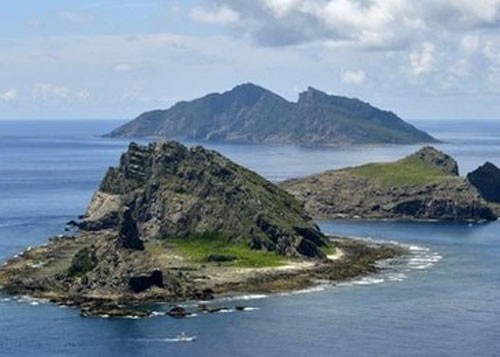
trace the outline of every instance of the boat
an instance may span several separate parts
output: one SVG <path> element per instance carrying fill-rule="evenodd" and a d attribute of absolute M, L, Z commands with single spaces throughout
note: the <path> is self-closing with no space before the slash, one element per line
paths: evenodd
<path fill-rule="evenodd" d="M 176 337 L 171 339 L 167 339 L 167 341 L 172 342 L 192 342 L 196 341 L 196 336 L 189 336 L 184 333 L 186 332 L 183 332 Z"/>

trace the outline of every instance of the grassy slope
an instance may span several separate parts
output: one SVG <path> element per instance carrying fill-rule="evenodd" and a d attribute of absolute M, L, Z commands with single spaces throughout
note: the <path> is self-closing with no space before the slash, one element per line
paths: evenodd
<path fill-rule="evenodd" d="M 247 268 L 254 268 L 277 267 L 287 264 L 291 259 L 271 252 L 260 250 L 253 250 L 244 244 L 234 243 L 229 243 L 223 235 L 215 233 L 206 233 L 188 237 L 170 238 L 164 241 L 157 240 L 156 243 L 147 245 L 147 249 L 153 256 L 158 257 L 162 256 L 165 252 L 181 256 L 189 262 L 197 264 L 221 264 L 228 267 Z M 237 258 L 236 260 L 222 263 L 215 262 L 211 263 L 207 262 L 207 257 L 211 254 L 233 256 Z M 333 246 L 329 245 L 322 248 L 326 255 L 335 254 L 336 250 Z"/>
<path fill-rule="evenodd" d="M 406 158 L 392 163 L 373 163 L 353 168 L 348 169 L 349 172 L 356 174 L 369 179 L 373 179 L 378 181 L 386 187 L 419 186 L 428 184 L 432 182 L 437 182 L 450 177 L 438 169 L 431 166 L 419 159 L 415 158 Z"/>
<path fill-rule="evenodd" d="M 222 235 L 214 233 L 209 233 L 194 236 L 172 239 L 168 239 L 168 244 L 170 248 L 175 250 L 181 255 L 190 261 L 196 263 L 206 263 L 207 258 L 210 254 L 214 254 L 232 256 L 238 258 L 233 261 L 223 263 L 224 265 L 238 267 L 251 267 L 255 268 L 262 267 L 274 267 L 282 265 L 286 263 L 285 257 L 276 254 L 272 252 L 257 250 L 252 250 L 243 244 L 238 244 L 228 243 L 226 239 Z"/>

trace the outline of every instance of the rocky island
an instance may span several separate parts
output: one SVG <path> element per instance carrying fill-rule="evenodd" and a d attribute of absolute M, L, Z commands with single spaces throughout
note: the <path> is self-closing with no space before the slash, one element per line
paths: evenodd
<path fill-rule="evenodd" d="M 328 145 L 371 144 L 391 143 L 397 144 L 434 143 L 436 139 L 406 122 L 393 113 L 376 108 L 360 100 L 327 94 L 311 87 L 300 94 L 297 102 L 290 102 L 278 95 L 264 88 L 247 82 L 221 94 L 213 93 L 191 101 L 182 101 L 165 110 L 155 110 L 143 113 L 135 119 L 112 131 L 106 136 L 131 138 L 138 137 L 151 137 L 176 138 L 201 141 L 217 141 L 247 143 L 311 144 Z"/>
<path fill-rule="evenodd" d="M 491 204 L 484 199 L 480 192 L 489 192 L 493 198 L 492 186 L 484 182 L 492 181 L 491 174 L 485 174 L 493 171 L 490 166 L 467 178 L 460 177 L 456 161 L 448 155 L 427 145 L 415 153 L 395 162 L 387 163 L 374 163 L 337 170 L 333 170 L 304 178 L 291 180 L 281 183 L 280 186 L 303 202 L 308 213 L 315 218 L 344 218 L 434 220 L 483 221 L 495 220 L 497 216 Z M 479 190 L 469 180 L 478 185 Z"/>
<path fill-rule="evenodd" d="M 218 295 L 242 292 L 269 292 L 303 288 L 313 285 L 319 279 L 340 280 L 378 271 L 375 262 L 404 253 L 395 246 L 382 246 L 324 236 L 293 196 L 254 173 L 232 162 L 216 152 L 199 147 L 188 148 L 176 142 L 158 142 L 143 147 L 132 143 L 122 156 L 119 165 L 109 169 L 93 197 L 81 222 L 72 222 L 80 228 L 78 235 L 51 238 L 48 244 L 25 251 L 4 263 L 0 271 L 0 287 L 7 293 L 46 299 L 57 303 L 79 307 L 84 315 L 122 316 L 127 315 L 146 316 L 152 312 L 140 307 L 147 302 L 176 302 L 186 300 L 209 300 Z M 173 307 L 168 314 L 177 317 L 185 316 L 186 311 L 179 307 Z"/>

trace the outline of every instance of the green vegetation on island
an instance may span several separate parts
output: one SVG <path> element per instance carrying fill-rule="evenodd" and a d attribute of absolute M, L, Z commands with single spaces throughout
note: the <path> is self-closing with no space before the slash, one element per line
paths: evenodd
<path fill-rule="evenodd" d="M 237 86 L 231 90 L 220 94 L 215 93 L 190 101 L 182 101 L 165 110 L 155 110 L 144 113 L 107 135 L 113 137 L 149 137 L 182 138 L 191 140 L 257 143 L 308 144 L 332 145 L 393 143 L 397 144 L 432 143 L 438 140 L 404 121 L 392 112 L 381 110 L 357 99 L 331 95 L 312 88 L 300 94 L 297 102 L 290 102 L 270 91 L 250 83 Z"/>
<path fill-rule="evenodd" d="M 246 268 L 254 268 L 275 267 L 286 264 L 287 260 L 281 255 L 272 252 L 250 249 L 248 245 L 228 242 L 226 238 L 220 234 L 212 233 L 180 238 L 168 239 L 165 243 L 166 248 L 172 250 L 192 262 L 205 264 L 213 262 L 227 266 Z"/>
<path fill-rule="evenodd" d="M 458 166 L 455 160 L 447 154 L 428 146 L 407 157 L 394 162 L 365 164 L 361 166 L 329 171 L 304 178 L 286 181 L 280 185 L 304 203 L 307 211 L 316 218 L 412 219 L 454 220 L 475 221 L 492 220 L 497 218 L 490 205 L 485 202 L 478 191 L 467 179 L 458 176 Z"/>
<path fill-rule="evenodd" d="M 386 187 L 420 186 L 443 180 L 451 177 L 437 168 L 430 166 L 424 161 L 414 157 L 409 157 L 390 163 L 372 163 L 349 169 L 345 169 L 353 174 L 359 175 L 368 179 L 372 179 L 380 182 Z"/>
<path fill-rule="evenodd" d="M 342 280 L 377 271 L 376 261 L 403 254 L 399 248 L 342 240 L 324 236 L 299 201 L 287 192 L 256 174 L 234 163 L 218 153 L 199 147 L 188 148 L 176 142 L 160 142 L 142 146 L 132 143 L 120 159 L 119 165 L 108 170 L 78 227 L 80 231 L 76 237 L 55 237 L 46 245 L 28 250 L 6 262 L 0 270 L 0 285 L 6 293 L 28 295 L 81 308 L 81 315 L 129 316 L 147 316 L 151 313 L 136 307 L 143 303 L 212 299 L 218 294 L 241 292 L 273 292 L 310 287 L 320 280 Z M 170 313 L 178 318 L 186 315 L 183 309 L 175 306 Z"/>
<path fill-rule="evenodd" d="M 76 253 L 72 260 L 71 265 L 68 270 L 68 277 L 78 277 L 83 276 L 87 273 L 94 269 L 97 264 L 97 259 L 93 253 L 89 248 L 90 247 L 85 247 Z"/>

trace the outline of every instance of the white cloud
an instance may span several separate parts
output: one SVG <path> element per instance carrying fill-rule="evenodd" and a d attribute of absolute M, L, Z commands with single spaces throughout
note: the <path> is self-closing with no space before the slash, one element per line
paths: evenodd
<path fill-rule="evenodd" d="M 90 93 L 86 90 L 79 90 L 75 91 L 65 86 L 53 84 L 54 83 L 36 83 L 33 88 L 32 96 L 34 101 L 43 103 L 59 101 L 72 101 L 76 100 L 81 101 L 85 100 L 90 97 Z"/>
<path fill-rule="evenodd" d="M 486 58 L 492 62 L 498 64 L 500 64 L 500 51 L 492 40 L 490 40 L 485 43 L 483 50 L 483 53 Z"/>
<path fill-rule="evenodd" d="M 301 0 L 270 0 L 268 1 L 267 2 L 267 6 L 275 12 L 277 16 L 281 17 L 282 16 L 294 9 L 297 6 L 304 2 Z"/>
<path fill-rule="evenodd" d="M 14 101 L 18 99 L 18 93 L 16 89 L 10 89 L 2 93 L 0 93 L 0 100 L 6 102 L 10 102 Z"/>
<path fill-rule="evenodd" d="M 55 98 L 65 98 L 69 95 L 69 90 L 67 87 L 55 85 L 51 83 L 38 83 L 34 85 L 33 94 L 33 99 L 37 100 L 44 101 Z"/>
<path fill-rule="evenodd" d="M 341 73 L 341 79 L 344 83 L 351 84 L 361 84 L 365 82 L 366 76 L 364 71 L 362 70 L 342 70 Z"/>
<path fill-rule="evenodd" d="M 238 15 L 226 22 L 231 24 L 237 20 L 241 23 L 239 34 L 251 34 L 257 43 L 279 46 L 304 43 L 337 41 L 367 48 L 409 48 L 417 43 L 455 31 L 466 33 L 470 30 L 489 27 L 500 24 L 500 0 L 423 0 L 419 1 L 409 0 L 254 0 L 250 2 L 245 0 L 209 0 L 229 14 L 233 11 Z M 201 19 L 206 14 L 197 8 Z M 223 14 L 220 10 L 211 14 Z M 214 19 L 213 23 L 225 23 Z M 205 16 L 209 19 L 220 16 Z"/>
<path fill-rule="evenodd" d="M 85 90 L 79 90 L 75 95 L 75 96 L 78 100 L 82 100 L 83 101 L 89 98 L 90 96 L 90 95 L 89 91 Z"/>
<path fill-rule="evenodd" d="M 118 64 L 114 64 L 111 69 L 116 72 L 129 72 L 133 70 L 134 68 L 134 66 L 128 63 L 116 63 Z"/>
<path fill-rule="evenodd" d="M 495 86 L 494 90 L 498 91 L 497 87 L 500 83 L 500 50 L 497 46 L 495 42 L 489 39 L 485 44 L 482 52 L 484 56 L 488 61 L 487 72 L 488 70 L 487 78 L 490 83 Z"/>
<path fill-rule="evenodd" d="M 193 20 L 197 22 L 209 24 L 222 25 L 233 24 L 239 21 L 239 14 L 235 11 L 224 5 L 212 10 L 199 7 L 194 7 L 191 11 L 190 15 Z"/>
<path fill-rule="evenodd" d="M 461 45 L 463 49 L 467 52 L 473 52 L 478 49 L 480 41 L 479 37 L 480 36 L 476 35 L 467 34 L 462 38 Z"/>
<path fill-rule="evenodd" d="M 410 65 L 411 67 L 411 71 L 414 76 L 418 77 L 431 71 L 434 69 L 435 57 L 435 45 L 429 42 L 424 42 L 420 48 L 413 51 L 409 54 Z"/>

